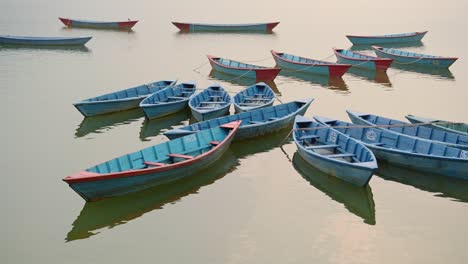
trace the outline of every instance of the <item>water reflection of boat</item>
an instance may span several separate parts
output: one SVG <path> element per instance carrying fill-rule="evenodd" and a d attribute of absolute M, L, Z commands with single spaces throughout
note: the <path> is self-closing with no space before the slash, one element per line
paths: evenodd
<path fill-rule="evenodd" d="M 415 171 L 400 167 L 394 166 L 385 162 L 379 162 L 379 168 L 376 174 L 377 175 L 386 180 L 393 181 L 412 186 L 418 189 L 432 193 L 434 193 L 434 196 L 441 197 L 451 198 L 456 201 L 468 203 L 468 182 L 454 178 L 442 177 L 438 175 L 434 175 L 427 173 Z"/>
<path fill-rule="evenodd" d="M 364 222 L 370 225 L 375 225 L 376 221 L 375 216 L 375 206 L 372 191 L 369 185 L 365 187 L 358 187 L 340 180 L 332 176 L 330 176 L 318 170 L 311 166 L 299 156 L 297 152 L 293 156 L 292 162 L 294 167 L 304 179 L 306 179 L 310 184 L 324 193 L 334 200 L 344 205 L 348 211 L 364 219 Z"/>
<path fill-rule="evenodd" d="M 34 51 L 50 51 L 54 52 L 71 53 L 87 53 L 92 51 L 84 45 L 72 46 L 67 46 L 45 45 L 40 45 L 42 46 L 34 45 L 20 45 L 4 44 L 0 44 L 0 51 L 4 50 L 5 51 L 29 51 L 27 50 Z"/>
<path fill-rule="evenodd" d="M 400 69 L 398 70 L 413 72 L 435 77 L 435 78 L 443 80 L 444 79 L 450 80 L 454 80 L 455 78 L 449 69 L 445 68 L 435 68 L 420 66 L 404 64 L 399 64 L 395 62 L 391 65 L 391 68 Z"/>
<path fill-rule="evenodd" d="M 420 47 L 424 46 L 424 43 L 422 41 L 418 41 L 416 42 L 399 43 L 383 44 L 379 44 L 379 46 L 389 48 L 405 48 Z M 368 45 L 354 45 L 349 48 L 351 50 L 355 51 L 372 50 L 372 46 L 376 44 L 370 44 Z"/>
<path fill-rule="evenodd" d="M 153 137 L 161 134 L 161 130 L 171 129 L 175 126 L 182 125 L 187 125 L 188 123 L 184 121 L 188 121 L 190 117 L 190 112 L 187 108 L 184 111 L 178 112 L 174 114 L 160 118 L 150 120 L 145 118 L 142 124 L 140 132 L 140 139 L 143 141 L 149 141 L 148 137 Z"/>
<path fill-rule="evenodd" d="M 209 78 L 212 80 L 218 80 L 235 84 L 242 87 L 246 86 L 250 86 L 257 83 L 256 79 L 247 77 L 236 78 L 236 76 L 220 72 L 212 69 L 209 74 Z M 282 94 L 280 93 L 276 84 L 274 81 L 262 81 L 266 84 L 278 95 Z"/>
<path fill-rule="evenodd" d="M 158 186 L 144 191 L 118 197 L 109 198 L 101 201 L 90 203 L 86 203 L 78 216 L 72 225 L 72 229 L 67 235 L 65 240 L 70 241 L 87 238 L 99 233 L 94 231 L 105 227 L 112 228 L 116 226 L 124 224 L 145 214 L 153 210 L 162 209 L 165 204 L 178 202 L 184 197 L 198 192 L 200 188 L 212 184 L 230 171 L 234 170 L 238 163 L 236 158 L 229 149 L 221 159 L 207 169 L 200 172 L 190 177 L 167 184 Z"/>
<path fill-rule="evenodd" d="M 387 71 L 370 70 L 362 69 L 354 67 L 352 67 L 347 71 L 353 75 L 360 77 L 364 79 L 370 80 L 383 85 L 385 86 L 392 87 L 392 85 L 386 72 Z"/>
<path fill-rule="evenodd" d="M 309 82 L 313 84 L 317 84 L 326 88 L 343 92 L 348 93 L 348 88 L 346 84 L 342 78 L 340 77 L 330 77 L 319 75 L 313 74 L 309 74 L 298 72 L 291 72 L 281 71 L 279 75 L 288 77 L 301 81 L 305 81 Z"/>
<path fill-rule="evenodd" d="M 77 137 L 82 137 L 90 133 L 102 133 L 107 130 L 109 130 L 117 126 L 130 123 L 135 121 L 144 116 L 143 111 L 139 108 L 130 110 L 114 113 L 104 115 L 89 117 L 84 118 L 76 130 L 75 135 Z"/>

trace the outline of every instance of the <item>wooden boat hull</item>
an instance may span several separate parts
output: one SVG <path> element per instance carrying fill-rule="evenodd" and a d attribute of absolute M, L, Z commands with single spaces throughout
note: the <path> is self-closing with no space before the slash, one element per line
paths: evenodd
<path fill-rule="evenodd" d="M 89 28 L 110 29 L 122 29 L 129 30 L 139 21 L 119 21 L 111 22 L 93 21 L 79 20 L 64 18 L 60 18 L 59 16 L 59 20 L 65 25 L 69 27 L 80 27 Z"/>
<path fill-rule="evenodd" d="M 209 87 L 200 93 L 191 98 L 189 102 L 189 106 L 192 114 L 195 119 L 199 121 L 204 121 L 223 116 L 229 113 L 229 109 L 232 103 L 232 99 L 228 93 L 219 85 L 215 85 Z"/>
<path fill-rule="evenodd" d="M 338 62 L 340 63 L 344 63 L 352 65 L 352 67 L 356 67 L 364 69 L 372 70 L 385 71 L 389 68 L 393 61 L 393 59 L 386 58 L 382 58 L 370 56 L 356 52 L 352 52 L 352 53 L 358 54 L 364 56 L 360 58 L 350 57 L 352 56 L 346 56 L 346 53 L 352 51 L 348 51 L 341 49 L 333 49 Z"/>
<path fill-rule="evenodd" d="M 276 98 L 274 91 L 265 83 L 261 82 L 248 87 L 235 95 L 233 99 L 234 103 L 235 112 L 238 113 L 255 110 L 273 105 Z"/>
<path fill-rule="evenodd" d="M 277 52 L 272 50 L 271 52 L 274 59 L 278 67 L 283 69 L 284 72 L 286 68 L 290 70 L 288 71 L 323 75 L 330 77 L 340 77 L 344 75 L 351 66 L 350 64 L 340 64 L 327 62 L 317 61 L 292 55 L 293 56 L 304 60 L 304 62 L 299 62 L 288 59 L 283 55 L 290 55 L 285 53 Z M 315 61 L 316 63 L 312 62 Z"/>
<path fill-rule="evenodd" d="M 422 32 L 417 32 L 404 34 L 400 34 L 376 36 L 367 36 L 345 35 L 354 45 L 360 45 L 383 44 L 404 43 L 411 42 L 415 42 L 420 41 L 425 35 L 428 32 L 426 31 Z"/>
<path fill-rule="evenodd" d="M 209 55 L 206 57 L 208 57 L 210 64 L 214 70 L 231 75 L 235 76 L 239 76 L 247 78 L 253 78 L 257 80 L 257 81 L 261 80 L 266 81 L 273 81 L 281 70 L 280 68 L 269 68 L 265 67 L 257 68 L 250 68 L 230 67 L 217 62 L 216 60 L 221 58 Z"/>
<path fill-rule="evenodd" d="M 220 140 L 218 144 L 210 150 L 191 159 L 163 166 L 159 166 L 144 168 L 144 164 L 148 159 L 143 155 L 148 155 L 147 149 L 145 149 L 113 160 L 119 160 L 119 164 L 111 163 L 115 167 L 119 167 L 124 166 L 125 161 L 120 161 L 122 157 L 132 156 L 133 163 L 139 162 L 143 168 L 132 169 L 116 173 L 96 173 L 87 171 L 83 171 L 67 177 L 63 180 L 68 183 L 71 188 L 87 201 L 94 201 L 109 197 L 135 192 L 190 176 L 204 168 L 208 167 L 222 156 L 227 150 L 241 122 L 234 122 L 226 125 L 224 128 L 217 128 L 200 132 L 200 140 L 208 139 L 213 140 Z M 185 137 L 176 140 L 185 144 L 189 144 L 195 140 L 196 134 Z M 229 132 L 220 133 L 224 129 L 229 129 Z M 112 166 L 107 161 L 105 166 Z"/>
<path fill-rule="evenodd" d="M 277 26 L 279 22 L 266 23 L 248 24 L 204 24 L 190 23 L 172 22 L 172 24 L 176 26 L 180 31 L 185 32 L 251 32 L 266 33 L 271 32 L 273 28 Z"/>
<path fill-rule="evenodd" d="M 397 50 L 384 48 L 376 46 L 372 46 L 375 52 L 378 57 L 387 58 L 393 59 L 395 63 L 417 65 L 429 67 L 440 68 L 447 68 L 451 66 L 458 58 L 452 57 L 444 57 L 413 53 Z M 399 53 L 398 54 L 387 52 L 388 50 L 392 50 Z M 400 54 L 407 54 L 405 55 L 398 55 Z M 407 55 L 412 54 L 414 55 Z"/>
<path fill-rule="evenodd" d="M 16 36 L 12 36 L 0 35 L 0 44 L 15 45 L 30 45 L 53 46 L 68 46 L 83 45 L 89 41 L 93 37 L 36 37 Z"/>
<path fill-rule="evenodd" d="M 424 126 L 427 126 L 436 129 L 453 133 L 456 133 L 461 135 L 468 136 L 468 124 L 449 124 L 445 125 L 435 124 L 428 124 Z M 410 122 L 414 124 L 419 123 L 429 123 L 441 121 L 441 120 L 432 119 L 428 118 L 418 117 L 412 115 L 409 115 L 405 116 Z"/>
<path fill-rule="evenodd" d="M 314 99 L 306 99 L 268 107 L 232 115 L 221 117 L 207 121 L 201 122 L 178 128 L 165 132 L 164 135 L 170 139 L 173 139 L 192 134 L 204 129 L 209 129 L 213 127 L 221 125 L 237 120 L 242 120 L 242 124 L 236 133 L 234 140 L 237 141 L 253 138 L 275 132 L 292 125 L 296 115 L 303 115 L 307 110 Z"/>

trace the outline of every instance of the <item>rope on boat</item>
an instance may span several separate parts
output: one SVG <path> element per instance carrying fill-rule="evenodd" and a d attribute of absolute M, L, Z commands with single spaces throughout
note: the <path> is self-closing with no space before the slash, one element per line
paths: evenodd
<path fill-rule="evenodd" d="M 421 123 L 411 124 L 413 123 L 408 124 L 399 124 L 379 125 L 361 125 L 341 126 L 329 126 L 332 128 L 381 128 L 402 127 L 412 127 L 428 125 L 437 124 L 464 124 L 460 122 L 439 121 L 436 122 L 431 122 Z M 313 130 L 326 129 L 330 127 L 315 127 L 313 128 L 300 128 L 292 129 L 293 131 L 296 130 Z"/>
<path fill-rule="evenodd" d="M 410 64 L 415 63 L 425 58 L 427 58 L 423 56 L 413 61 L 405 63 L 406 62 L 399 62 L 395 60 L 394 59 L 393 63 L 400 64 Z"/>

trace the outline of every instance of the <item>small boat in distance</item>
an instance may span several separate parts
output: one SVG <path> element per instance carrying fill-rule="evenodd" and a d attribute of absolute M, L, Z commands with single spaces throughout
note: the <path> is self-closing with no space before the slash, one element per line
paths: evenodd
<path fill-rule="evenodd" d="M 87 201 L 94 201 L 108 197 L 117 196 L 141 190 L 180 179 L 191 175 L 198 171 L 208 167 L 217 160 L 227 151 L 234 136 L 242 121 L 235 121 L 230 123 L 184 137 L 165 142 L 101 163 L 63 179 L 76 192 Z"/>
<path fill-rule="evenodd" d="M 315 122 L 299 115 L 295 118 L 293 130 L 293 138 L 298 150 L 299 155 L 308 163 L 321 171 L 358 186 L 363 186 L 367 185 L 371 178 L 374 171 L 378 168 L 376 159 L 373 153 L 359 141 L 339 132 L 331 127 Z"/>
<path fill-rule="evenodd" d="M 381 58 L 353 51 L 342 49 L 333 48 L 335 55 L 339 63 L 346 63 L 350 64 L 354 67 L 362 68 L 372 70 L 386 71 L 392 63 L 394 59 L 385 58 Z"/>
<path fill-rule="evenodd" d="M 395 34 L 379 35 L 368 36 L 358 35 L 345 35 L 354 45 L 386 44 L 391 43 L 400 43 L 415 42 L 420 41 L 425 35 L 428 31 L 421 32 L 415 32 Z"/>
<path fill-rule="evenodd" d="M 119 91 L 110 93 L 95 97 L 86 99 L 73 104 L 77 109 L 81 113 L 86 117 L 94 116 L 104 114 L 127 110 L 135 108 L 138 108 L 140 102 L 149 95 L 176 83 L 176 80 L 163 80 L 151 83 L 145 84 Z"/>
<path fill-rule="evenodd" d="M 436 129 L 453 133 L 455 133 L 463 135 L 468 136 L 468 124 L 464 123 L 458 123 L 447 121 L 429 118 L 420 117 L 412 115 L 409 115 L 405 116 L 410 122 L 414 124 L 421 123 L 435 123 L 433 124 L 429 124 L 425 125 L 433 128 Z"/>
<path fill-rule="evenodd" d="M 278 74 L 281 70 L 280 68 L 273 68 L 255 65 L 240 62 L 213 56 L 211 55 L 207 55 L 209 61 L 213 69 L 224 73 L 241 77 L 245 77 L 254 78 L 258 81 L 260 80 L 267 81 L 271 81 L 275 79 Z"/>
<path fill-rule="evenodd" d="M 245 89 L 237 93 L 234 97 L 234 105 L 236 113 L 244 112 L 266 107 L 273 105 L 276 98 L 274 91 L 265 83 L 261 82 L 248 87 Z"/>
<path fill-rule="evenodd" d="M 306 58 L 284 53 L 271 50 L 272 55 L 277 65 L 284 71 L 288 71 L 283 68 L 291 69 L 289 71 L 306 73 L 317 74 L 323 75 L 331 77 L 341 77 L 352 66 L 349 64 L 343 64 L 323 61 Z"/>
<path fill-rule="evenodd" d="M 192 23 L 172 22 L 172 24 L 176 26 L 180 31 L 185 32 L 250 32 L 267 33 L 272 32 L 272 29 L 277 26 L 280 22 L 261 23 L 239 24 L 212 24 Z"/>
<path fill-rule="evenodd" d="M 30 45 L 53 46 L 66 46 L 83 45 L 89 41 L 93 37 L 42 37 L 22 36 L 0 35 L 0 44 L 23 45 Z"/>
<path fill-rule="evenodd" d="M 128 21 L 101 21 L 87 20 L 83 20 L 64 18 L 59 17 L 59 19 L 65 26 L 72 27 L 96 28 L 103 29 L 120 29 L 129 30 L 139 21 L 137 20 L 132 20 L 128 19 Z"/>
<path fill-rule="evenodd" d="M 391 48 L 385 48 L 377 46 L 372 46 L 377 56 L 383 58 L 388 58 L 393 59 L 395 63 L 419 65 L 424 66 L 431 67 L 449 68 L 458 58 L 454 57 L 446 57 L 430 55 L 411 52 L 399 50 Z"/>
<path fill-rule="evenodd" d="M 233 101 L 231 96 L 219 85 L 213 85 L 206 88 L 206 89 L 194 96 L 189 100 L 189 106 L 193 115 L 195 119 L 199 121 L 203 121 L 211 119 L 225 115 L 229 113 L 229 109 Z"/>

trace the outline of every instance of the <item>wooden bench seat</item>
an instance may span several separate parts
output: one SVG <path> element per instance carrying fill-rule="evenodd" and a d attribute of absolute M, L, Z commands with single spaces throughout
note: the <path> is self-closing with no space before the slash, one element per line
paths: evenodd
<path fill-rule="evenodd" d="M 337 158 L 350 157 L 354 157 L 355 155 L 356 154 L 346 153 L 340 153 L 342 154 L 338 154 L 326 155 L 326 157 L 331 158 Z"/>
<path fill-rule="evenodd" d="M 146 164 L 144 165 L 157 166 L 164 166 L 169 164 L 157 162 L 146 161 L 142 163 Z"/>
<path fill-rule="evenodd" d="M 189 159 L 193 159 L 194 157 L 194 156 L 182 154 L 170 153 L 172 154 L 168 154 L 166 155 L 172 158 L 176 158 Z"/>
<path fill-rule="evenodd" d="M 304 148 L 311 150 L 316 149 L 331 148 L 336 148 L 340 146 L 336 144 L 331 144 L 327 145 L 323 145 L 309 146 L 308 146 Z"/>

